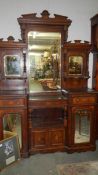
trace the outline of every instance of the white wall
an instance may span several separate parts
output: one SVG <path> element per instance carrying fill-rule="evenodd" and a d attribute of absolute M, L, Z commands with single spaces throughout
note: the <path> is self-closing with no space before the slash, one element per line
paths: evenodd
<path fill-rule="evenodd" d="M 19 25 L 17 21 L 17 18 L 21 16 L 21 14 L 32 13 L 37 13 L 39 16 L 41 12 L 46 9 L 47 10 L 53 15 L 54 13 L 66 16 L 72 20 L 72 23 L 70 27 L 69 26 L 68 40 L 72 40 L 79 39 L 83 41 L 85 40 L 90 41 L 90 35 L 91 30 L 90 25 L 90 18 L 96 14 L 97 12 L 98 14 L 98 0 L 0 0 L 0 38 L 2 38 L 6 39 L 9 35 L 13 35 L 15 38 L 17 40 L 21 38 L 20 35 L 20 29 Z M 92 54 L 90 54 L 90 66 L 89 64 L 90 73 L 91 75 L 92 69 Z M 91 87 L 91 78 L 88 83 L 88 86 Z"/>

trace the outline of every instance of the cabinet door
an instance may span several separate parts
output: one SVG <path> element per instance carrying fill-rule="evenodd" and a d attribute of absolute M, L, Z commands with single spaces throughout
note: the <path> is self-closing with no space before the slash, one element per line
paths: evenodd
<path fill-rule="evenodd" d="M 93 141 L 90 141 L 94 139 L 93 135 L 94 137 L 94 120 L 95 122 L 94 107 L 92 106 L 85 107 L 83 106 L 81 107 L 74 107 L 72 108 L 73 118 L 72 120 L 75 122 L 73 123 L 74 129 L 74 138 L 73 136 L 74 141 L 73 139 L 74 144 L 87 143 L 89 143 Z"/>
<path fill-rule="evenodd" d="M 48 136 L 48 132 L 45 130 L 35 130 L 37 131 L 33 131 L 32 134 L 32 141 L 31 142 L 33 143 L 31 143 L 33 147 L 34 149 L 34 147 L 37 148 L 43 148 L 47 146 L 48 144 L 48 139 L 49 141 Z"/>
<path fill-rule="evenodd" d="M 64 132 L 65 133 L 63 128 L 61 129 L 56 129 L 58 128 L 50 130 L 49 134 L 50 138 L 50 146 L 60 146 L 64 145 L 65 141 L 65 137 L 64 134 L 65 136 Z"/>
<path fill-rule="evenodd" d="M 0 111 L 0 138 L 1 140 L 4 139 L 8 138 L 10 136 L 9 133 L 12 133 L 13 136 L 15 133 L 18 135 L 20 148 L 22 158 L 23 157 L 27 157 L 28 155 L 28 141 L 27 124 L 27 112 L 28 111 L 17 108 L 15 110 L 15 106 L 14 108 L 10 108 L 2 109 Z"/>

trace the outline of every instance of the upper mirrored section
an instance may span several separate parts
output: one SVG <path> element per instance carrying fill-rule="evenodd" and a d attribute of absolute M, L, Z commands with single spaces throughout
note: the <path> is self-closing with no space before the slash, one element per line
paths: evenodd
<path fill-rule="evenodd" d="M 64 42 L 68 41 L 67 40 L 68 34 L 68 28 L 70 25 L 72 21 L 66 16 L 58 15 L 59 14 L 50 15 L 50 13 L 46 10 L 45 10 L 39 15 L 36 13 L 24 14 L 19 17 L 18 20 L 21 30 L 22 41 L 26 43 L 28 48 L 28 58 L 27 62 L 29 63 L 28 70 L 29 90 L 30 93 L 34 92 L 51 91 L 59 89 L 57 88 L 62 88 L 64 83 L 64 77 L 63 79 L 64 73 L 64 55 L 63 53 L 64 51 L 65 50 L 61 49 L 61 45 L 63 49 Z"/>
<path fill-rule="evenodd" d="M 0 40 L 0 53 L 2 53 L 0 59 L 1 59 L 0 70 L 0 78 L 3 79 L 14 79 L 12 80 L 16 79 L 18 80 L 19 79 L 24 79 L 26 76 L 26 50 L 27 46 L 26 43 L 23 43 L 22 40 L 16 41 L 15 40 L 13 36 L 9 36 L 5 42 L 2 37 Z"/>
<path fill-rule="evenodd" d="M 47 91 L 54 90 L 60 88 L 61 84 L 61 33 L 57 32 L 44 32 L 30 31 L 28 34 L 28 48 L 29 66 L 29 90 L 30 92 L 37 91 Z"/>

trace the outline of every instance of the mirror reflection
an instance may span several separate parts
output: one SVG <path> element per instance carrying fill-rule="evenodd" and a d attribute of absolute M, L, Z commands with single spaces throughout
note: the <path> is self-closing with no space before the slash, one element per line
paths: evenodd
<path fill-rule="evenodd" d="M 32 31 L 28 33 L 28 48 L 29 66 L 29 90 L 30 92 L 35 91 L 43 91 L 54 90 L 60 88 L 61 84 L 61 80 L 60 69 L 61 62 L 60 57 L 61 59 L 61 33 L 51 32 L 40 32 Z"/>
<path fill-rule="evenodd" d="M 89 112 L 86 110 L 80 110 L 76 112 L 75 115 L 75 143 L 79 143 L 88 142 L 90 141 L 90 121 Z"/>
<path fill-rule="evenodd" d="M 3 129 L 4 133 L 6 131 L 12 132 L 17 134 L 19 139 L 20 149 L 22 147 L 22 143 L 21 130 L 21 118 L 19 114 L 6 114 L 3 118 Z"/>
<path fill-rule="evenodd" d="M 77 75 L 81 75 L 82 74 L 83 62 L 83 57 L 81 56 L 70 56 L 69 59 L 69 74 L 72 75 L 76 74 Z"/>
<path fill-rule="evenodd" d="M 21 74 L 21 64 L 20 59 L 18 55 L 6 55 L 4 58 L 4 70 L 5 76 L 20 76 Z"/>

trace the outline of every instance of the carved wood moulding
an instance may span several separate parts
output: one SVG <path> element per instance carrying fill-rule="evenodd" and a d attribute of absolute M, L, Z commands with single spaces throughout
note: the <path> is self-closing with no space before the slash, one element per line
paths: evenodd
<path fill-rule="evenodd" d="M 15 40 L 13 36 L 9 36 L 7 39 L 7 41 L 4 41 L 3 38 L 0 38 L 0 48 L 7 48 L 5 47 L 10 48 L 26 48 L 27 47 L 25 42 L 24 44 L 23 41 L 19 39 L 20 40 L 16 41 Z"/>
<path fill-rule="evenodd" d="M 74 42 L 68 41 L 69 42 L 65 42 L 64 46 L 64 50 L 66 53 L 66 49 L 69 50 L 78 50 L 76 49 L 81 50 L 88 52 L 88 54 L 91 50 L 91 44 L 87 41 L 81 42 L 81 40 L 74 40 Z"/>
<path fill-rule="evenodd" d="M 46 10 L 45 10 L 41 13 L 41 17 L 37 17 L 37 13 L 26 14 L 20 15 L 22 16 L 18 18 L 19 25 L 20 24 L 25 23 L 38 24 L 40 22 L 42 24 L 44 24 L 46 22 L 47 24 L 56 25 L 54 24 L 59 25 L 61 25 L 59 24 L 64 25 L 70 26 L 68 25 L 70 25 L 72 21 L 69 19 L 68 18 L 68 17 L 60 15 L 54 14 L 54 15 L 53 19 L 52 16 L 51 18 L 49 12 Z"/>

